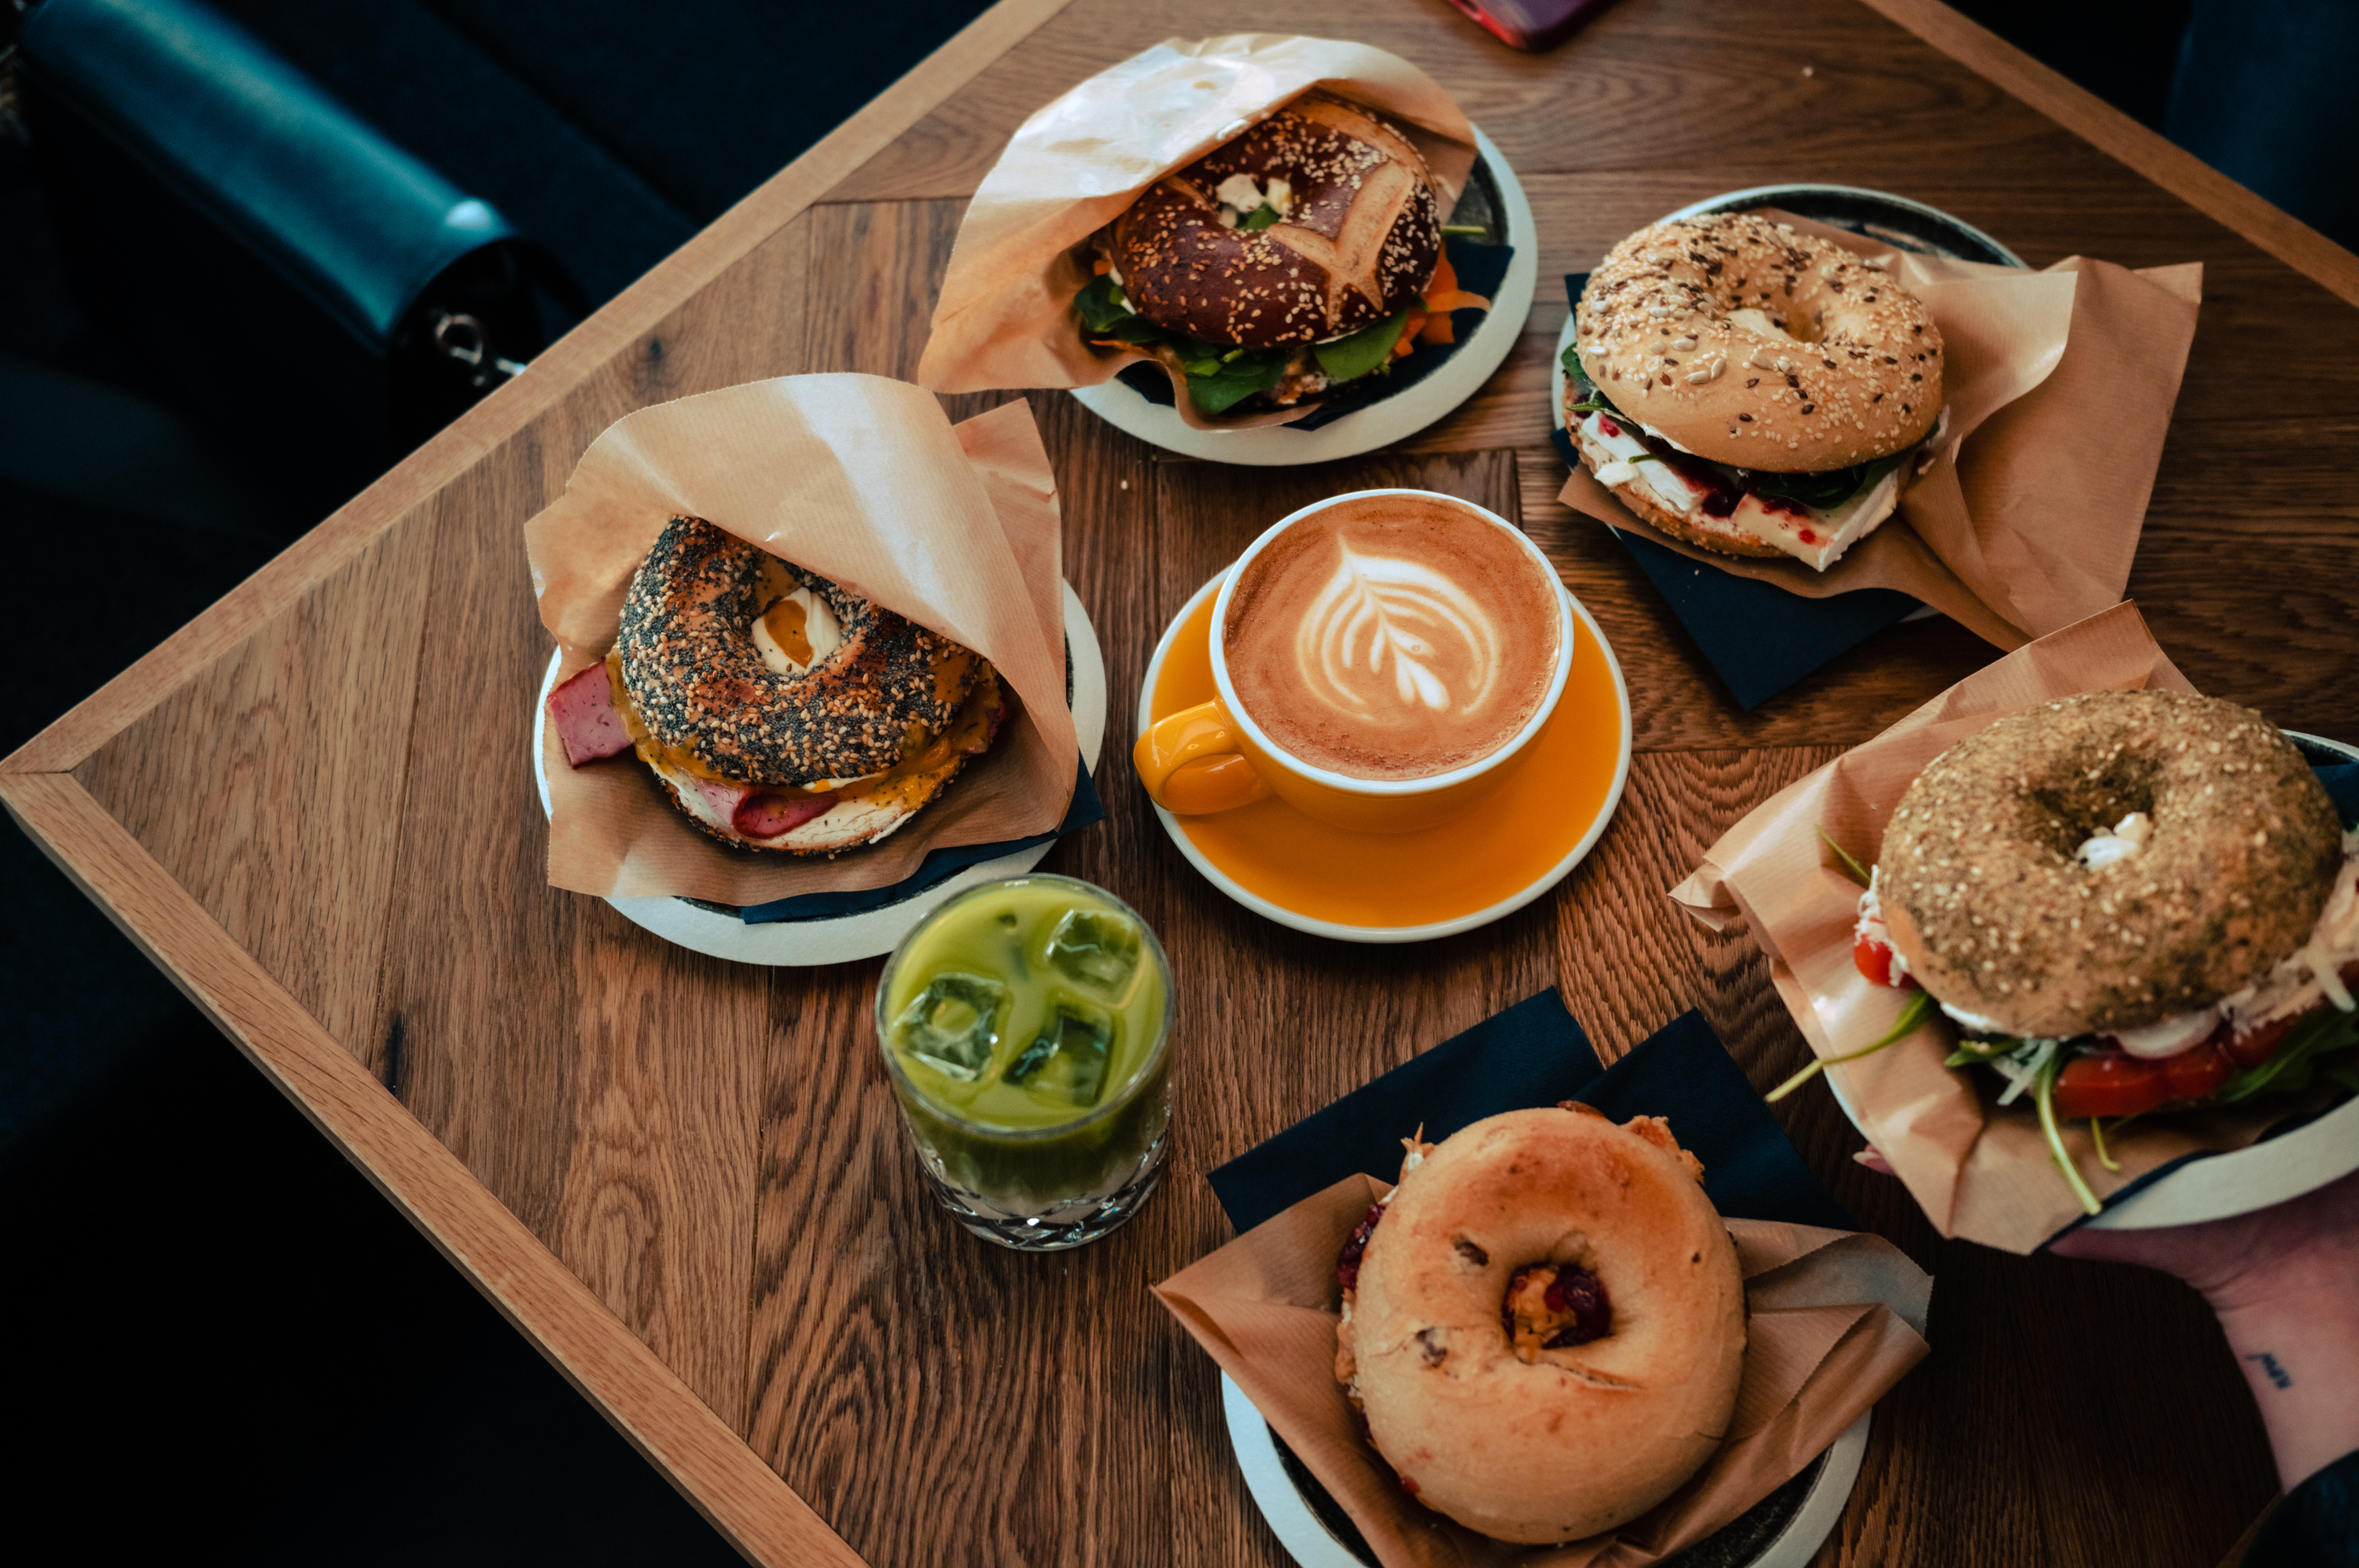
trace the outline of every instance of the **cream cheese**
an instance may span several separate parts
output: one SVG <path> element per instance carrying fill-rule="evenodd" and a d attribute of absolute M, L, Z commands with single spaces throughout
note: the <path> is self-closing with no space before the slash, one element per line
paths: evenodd
<path fill-rule="evenodd" d="M 775 672 L 799 676 L 824 661 L 843 642 L 841 626 L 824 597 L 810 586 L 799 586 L 781 599 L 763 607 L 752 623 L 752 639 L 766 665 Z M 775 639 L 766 619 L 776 604 L 790 602 L 801 605 L 803 637 L 810 646 L 811 657 L 808 663 L 799 661 Z"/>
<path fill-rule="evenodd" d="M 1900 485 L 1900 471 L 1896 467 L 1833 509 L 1765 506 L 1757 495 L 1746 494 L 1728 518 L 1714 518 L 1822 572 L 1896 510 Z M 1614 435 L 1604 434 L 1604 416 L 1593 413 L 1583 417 L 1576 431 L 1580 444 L 1595 464 L 1594 477 L 1610 489 L 1636 485 L 1666 507 L 1687 517 L 1700 516 L 1706 493 L 1682 478 L 1674 468 L 1650 454 L 1643 442 L 1616 425 Z"/>
<path fill-rule="evenodd" d="M 2091 836 L 2075 850 L 2075 857 L 2089 869 L 2096 870 L 2129 858 L 2142 850 L 2152 833 L 2152 821 L 2145 812 L 2131 812 L 2113 827 Z"/>

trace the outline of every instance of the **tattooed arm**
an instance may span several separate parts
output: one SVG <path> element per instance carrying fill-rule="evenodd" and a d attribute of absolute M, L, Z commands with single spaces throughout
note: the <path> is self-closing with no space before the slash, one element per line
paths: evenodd
<path fill-rule="evenodd" d="M 2243 1368 L 2267 1428 L 2281 1482 L 2287 1490 L 2359 1446 L 2359 1172 L 2299 1198 L 2254 1214 L 2209 1224 L 2142 1231 L 2079 1229 L 2052 1248 L 2067 1256 L 2140 1264 L 2175 1274 L 2206 1297 Z"/>

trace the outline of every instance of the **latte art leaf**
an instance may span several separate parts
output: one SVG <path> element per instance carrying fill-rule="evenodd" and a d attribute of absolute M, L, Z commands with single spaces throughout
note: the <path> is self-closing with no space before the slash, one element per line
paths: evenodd
<path fill-rule="evenodd" d="M 1300 675 L 1309 690 L 1338 711 L 1374 717 L 1382 709 L 1407 720 L 1418 712 L 1473 713 L 1484 704 L 1496 682 L 1500 662 L 1499 627 L 1484 607 L 1451 579 L 1419 562 L 1357 552 L 1339 540 L 1342 560 L 1299 624 L 1295 651 Z"/>

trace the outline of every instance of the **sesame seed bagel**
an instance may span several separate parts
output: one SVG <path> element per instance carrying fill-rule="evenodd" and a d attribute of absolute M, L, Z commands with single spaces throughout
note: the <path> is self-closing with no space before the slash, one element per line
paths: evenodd
<path fill-rule="evenodd" d="M 1373 1443 L 1414 1497 L 1473 1530 L 1503 1541 L 1534 1543 L 1580 1540 L 1636 1518 L 1683 1484 L 1719 1446 L 1734 1411 L 1745 1340 L 1743 1285 L 1731 1237 L 1701 1186 L 1701 1168 L 1657 1117 L 1616 1127 L 1589 1107 L 1570 1104 L 1492 1116 L 1458 1132 L 1410 1168 L 1366 1239 L 1342 1339 Z"/>
<path fill-rule="evenodd" d="M 696 771 L 740 783 L 800 786 L 884 773 L 946 726 L 989 666 L 959 646 L 701 519 L 677 517 L 669 523 L 634 576 L 623 606 L 618 646 L 628 700 L 656 741 Z M 767 665 L 753 640 L 765 561 L 824 599 L 841 630 L 841 644 L 800 674 L 783 673 Z"/>
<path fill-rule="evenodd" d="M 2008 1033 L 2044 1039 L 2141 1028 L 2213 1004 L 2262 976 L 2310 939 L 2342 864 L 2341 828 L 2331 800 L 2300 754 L 2262 716 L 2229 702 L 2151 691 L 2087 692 L 2008 717 L 1950 748 L 1927 767 L 1898 802 L 1881 845 L 1875 885 L 1895 948 L 1930 994 L 1948 1006 L 1996 1022 Z M 2150 834 L 2135 852 L 2093 868 L 2075 853 L 2135 812 L 2151 819 Z"/>
<path fill-rule="evenodd" d="M 1743 468 L 1797 473 L 1840 469 L 1901 452 L 1929 434 L 1943 405 L 1942 338 L 1925 304 L 1889 276 L 1846 249 L 1754 215 L 1731 213 L 1657 223 L 1623 240 L 1590 276 L 1579 304 L 1577 340 L 1583 369 L 1615 405 L 1699 457 Z"/>
<path fill-rule="evenodd" d="M 1326 341 L 1369 327 L 1414 303 L 1433 278 L 1442 250 L 1439 212 L 1430 172 L 1408 137 L 1361 106 L 1312 93 L 1148 189 L 1111 227 L 1109 256 L 1136 310 L 1157 326 L 1216 343 L 1258 348 Z M 1263 186 L 1276 177 L 1291 186 L 1292 204 L 1280 221 L 1258 231 L 1220 225 L 1218 187 L 1241 173 Z"/>

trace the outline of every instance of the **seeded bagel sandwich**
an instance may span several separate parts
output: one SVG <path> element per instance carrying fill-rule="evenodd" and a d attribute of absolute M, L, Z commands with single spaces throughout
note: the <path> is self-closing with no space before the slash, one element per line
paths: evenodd
<path fill-rule="evenodd" d="M 1013 706 L 990 663 L 966 648 L 696 517 L 672 518 L 633 576 L 623 607 L 619 637 L 604 663 L 582 671 L 552 692 L 549 708 L 572 766 L 632 750 L 649 768 L 673 805 L 707 834 L 741 848 L 831 855 L 895 833 L 992 743 Z"/>
<path fill-rule="evenodd" d="M 1312 92 L 1153 186 L 1090 241 L 1096 276 L 1075 301 L 1082 332 L 1100 347 L 1147 351 L 1182 382 L 1199 416 L 1302 407 L 1387 369 L 1419 343 L 1450 343 L 1451 310 L 1488 302 L 1459 290 L 1445 253 L 1434 179 L 1415 146 L 1400 130 L 1362 105 Z"/>
<path fill-rule="evenodd" d="M 2309 764 L 2276 726 L 2236 703 L 2155 691 L 2085 692 L 2002 719 L 1934 758 L 1897 804 L 1859 907 L 1854 963 L 1872 983 L 1915 990 L 1897 1038 L 1937 1008 L 1962 1031 L 1951 1065 L 1986 1067 L 2005 1081 L 2001 1105 L 2028 1095 L 2052 1132 L 2056 1118 L 2119 1118 L 2304 1088 L 2322 1077 L 2358 1090 L 2359 831 L 2347 831 Z M 2094 1203 L 2059 1146 L 2060 1161 L 2093 1213 Z"/>

